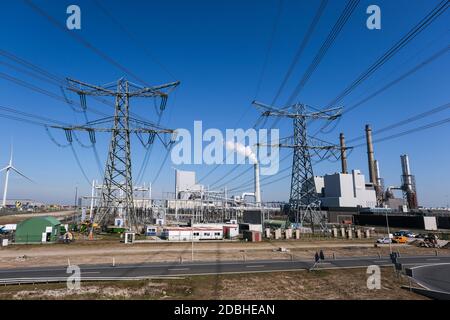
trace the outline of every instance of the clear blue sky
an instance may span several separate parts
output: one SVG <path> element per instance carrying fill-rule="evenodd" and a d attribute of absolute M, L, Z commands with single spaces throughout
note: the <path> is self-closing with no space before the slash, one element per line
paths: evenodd
<path fill-rule="evenodd" d="M 249 105 L 255 97 L 270 104 L 317 8 L 320 1 L 285 0 L 260 92 L 256 92 L 278 6 L 278 0 L 262 0 L 122 1 L 102 1 L 114 17 L 122 22 L 148 50 L 182 83 L 172 96 L 162 122 L 167 127 L 193 129 L 193 120 L 202 120 L 205 128 L 233 128 L 246 109 L 250 109 L 239 123 L 239 127 L 250 128 L 259 114 Z M 302 92 L 299 101 L 320 107 L 329 102 L 429 12 L 439 1 L 424 0 L 368 1 L 362 0 Z M 114 81 L 125 74 L 39 15 L 20 0 L 2 2 L 0 35 L 2 48 L 57 74 L 99 84 Z M 33 184 L 13 175 L 11 179 L 9 198 L 30 198 L 43 201 L 72 203 L 76 183 L 84 196 L 91 192 L 69 149 L 61 149 L 51 142 L 43 128 L 0 118 L 0 163 L 6 165 L 9 155 L 9 140 L 13 138 L 15 150 L 15 166 L 37 182 Z M 365 124 L 370 123 L 374 130 L 421 112 L 449 102 L 450 62 L 448 53 L 416 73 L 345 116 L 334 131 L 322 137 L 337 144 L 339 132 L 344 132 L 349 139 L 363 134 Z M 416 176 L 420 205 L 443 206 L 450 202 L 450 125 L 435 128 L 378 144 L 374 148 L 386 185 L 398 185 L 400 181 L 400 154 L 409 153 L 413 172 Z M 68 1 L 34 0 L 37 5 L 64 25 L 67 5 L 78 4 L 82 11 L 82 30 L 75 32 L 153 85 L 171 81 L 172 77 L 142 51 L 94 4 L 86 0 Z M 449 43 L 449 10 L 444 14 L 343 101 L 343 106 L 348 106 L 378 89 Z M 0 105 L 68 122 L 82 121 L 67 105 L 0 78 Z M 327 8 L 279 102 L 284 103 L 323 42 L 345 5 L 345 1 L 329 1 Z M 263 188 L 263 200 L 287 200 L 289 192 L 289 178 Z M 100 179 L 93 152 L 76 145 L 74 146 L 90 179 Z M 168 161 L 154 187 L 156 197 L 163 191 L 173 191 L 174 176 L 172 164 Z M 380 5 L 382 12 L 382 29 L 370 31 L 366 27 L 366 8 L 372 4 Z M 152 181 L 165 153 L 159 143 L 153 151 L 144 181 Z M 12 70 L 0 64 L 0 71 L 27 81 L 58 94 L 59 88 Z M 367 161 L 364 147 L 351 153 L 349 163 L 350 169 L 361 169 L 367 177 Z M 401 131 L 446 118 L 450 115 L 449 110 L 397 129 Z M 339 163 L 324 162 L 315 167 L 316 176 L 339 171 Z M 136 112 L 149 118 L 156 118 L 150 104 L 138 100 L 133 106 Z M 133 141 L 134 170 L 136 175 L 145 151 L 137 141 Z M 210 185 L 233 167 L 223 165 L 203 182 Z M 106 158 L 108 135 L 97 139 L 102 166 Z M 197 171 L 200 178 L 211 169 L 207 166 L 193 165 L 180 168 Z M 279 123 L 282 137 L 291 134 L 291 124 L 286 120 Z M 230 184 L 230 189 L 251 178 L 251 170 Z M 88 105 L 107 112 L 113 110 L 90 100 Z M 281 170 L 289 165 L 291 160 L 281 162 Z M 63 144 L 64 135 L 55 133 Z M 237 175 L 246 168 L 240 168 L 232 174 Z M 89 113 L 90 120 L 99 117 Z M 1 56 L 0 61 L 9 62 Z"/>

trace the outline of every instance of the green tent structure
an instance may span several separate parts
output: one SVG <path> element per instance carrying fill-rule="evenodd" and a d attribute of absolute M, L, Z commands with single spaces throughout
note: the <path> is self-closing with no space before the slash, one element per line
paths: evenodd
<path fill-rule="evenodd" d="M 15 237 L 15 243 L 27 244 L 34 243 L 51 243 L 57 241 L 60 234 L 60 228 L 61 222 L 55 218 L 48 216 L 42 217 L 34 217 L 26 220 L 18 224 L 16 228 Z"/>

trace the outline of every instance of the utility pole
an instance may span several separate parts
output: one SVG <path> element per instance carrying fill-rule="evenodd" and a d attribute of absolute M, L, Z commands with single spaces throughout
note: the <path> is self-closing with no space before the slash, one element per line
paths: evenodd
<path fill-rule="evenodd" d="M 135 211 L 133 193 L 131 150 L 130 134 L 135 134 L 142 141 L 143 135 L 148 134 L 148 144 L 153 143 L 156 135 L 164 143 L 159 134 L 173 134 L 174 130 L 166 129 L 154 124 L 136 117 L 131 116 L 130 107 L 131 98 L 161 98 L 160 111 L 164 110 L 168 99 L 168 93 L 163 91 L 173 90 L 180 82 L 175 82 L 153 87 L 141 87 L 122 78 L 115 84 L 100 86 L 89 84 L 76 80 L 68 79 L 69 85 L 68 90 L 75 92 L 80 96 L 81 106 L 86 109 L 86 96 L 100 96 L 113 97 L 115 101 L 115 112 L 114 116 L 88 122 L 84 125 L 67 127 L 53 126 L 64 130 L 68 141 L 72 143 L 72 130 L 88 132 L 91 142 L 95 143 L 95 132 L 110 132 L 111 136 L 99 206 L 93 221 L 105 227 L 114 220 L 120 210 L 126 218 L 126 226 L 131 229 L 136 229 L 140 221 Z"/>
<path fill-rule="evenodd" d="M 78 196 L 78 185 L 76 185 L 75 190 L 75 192 L 74 207 L 75 211 L 73 217 L 73 223 L 74 225 L 76 221 L 75 220 L 76 215 L 78 210 L 78 204 L 77 200 Z"/>
<path fill-rule="evenodd" d="M 335 151 L 340 150 L 339 146 L 330 144 L 322 140 L 307 136 L 307 121 L 311 119 L 336 120 L 340 115 L 341 108 L 333 108 L 320 111 L 308 111 L 306 105 L 297 103 L 287 108 L 280 109 L 254 101 L 253 104 L 262 111 L 262 116 L 267 116 L 283 117 L 292 119 L 294 132 L 293 136 L 286 138 L 293 143 L 282 143 L 271 146 L 280 147 L 293 148 L 293 158 L 289 204 L 289 210 L 288 219 L 293 220 L 297 224 L 302 225 L 308 219 L 313 231 L 316 224 L 323 226 L 323 222 L 319 214 L 320 202 L 315 185 L 313 169 L 311 159 L 311 152 L 320 158 L 324 159 Z"/>

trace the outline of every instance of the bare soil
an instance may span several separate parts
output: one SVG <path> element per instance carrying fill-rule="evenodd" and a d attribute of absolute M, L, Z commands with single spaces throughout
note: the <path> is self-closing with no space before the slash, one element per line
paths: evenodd
<path fill-rule="evenodd" d="M 350 300 L 369 299 L 404 300 L 416 300 L 425 298 L 407 290 L 401 289 L 401 285 L 408 284 L 407 279 L 402 276 L 397 276 L 391 267 L 381 269 L 381 290 L 368 290 L 366 269 L 325 270 L 309 272 L 303 271 L 272 273 L 260 273 L 240 275 L 194 276 L 175 280 L 127 281 L 108 283 L 82 283 L 79 290 L 68 290 L 64 284 L 28 285 L 0 287 L 0 299 L 164 299 L 177 300 L 202 299 L 215 300 L 226 299 L 237 300 L 250 299 L 254 300 L 267 299 L 283 300 L 342 299 Z"/>
<path fill-rule="evenodd" d="M 9 224 L 13 224 L 18 223 L 29 218 L 43 216 L 51 216 L 57 218 L 73 215 L 73 211 L 54 211 L 56 212 L 34 213 L 22 213 L 10 215 L 1 215 L 0 218 L 0 225 Z"/>

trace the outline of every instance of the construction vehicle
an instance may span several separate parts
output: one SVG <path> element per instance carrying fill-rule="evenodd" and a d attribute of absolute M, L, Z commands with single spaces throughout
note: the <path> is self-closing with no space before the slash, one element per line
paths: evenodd
<path fill-rule="evenodd" d="M 80 232 L 85 233 L 83 232 L 88 232 L 88 234 L 91 230 L 92 227 L 94 231 L 98 231 L 100 230 L 100 226 L 96 223 L 91 223 L 91 222 L 87 220 L 83 222 L 82 222 L 80 226 Z"/>

